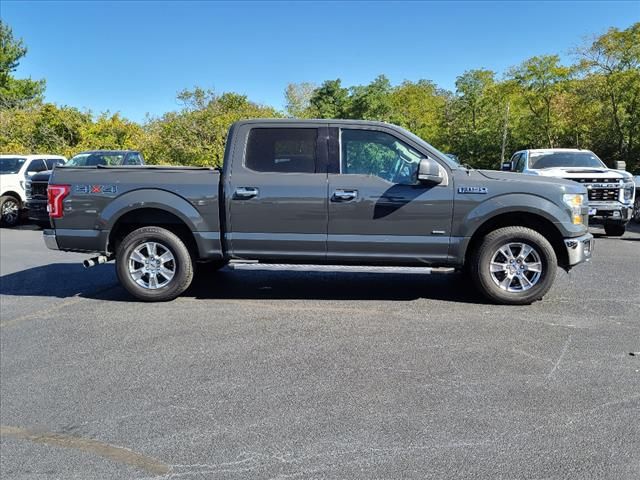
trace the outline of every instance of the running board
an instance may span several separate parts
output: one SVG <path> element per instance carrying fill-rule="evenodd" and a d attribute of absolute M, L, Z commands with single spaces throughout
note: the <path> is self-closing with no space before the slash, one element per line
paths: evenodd
<path fill-rule="evenodd" d="M 256 261 L 249 262 L 243 261 L 231 261 L 228 266 L 232 269 L 237 270 L 256 270 L 279 271 L 329 272 L 362 273 L 402 273 L 419 274 L 452 273 L 456 270 L 452 268 L 443 268 L 421 267 L 397 266 L 335 265 L 301 264 L 290 264 L 260 263 Z"/>

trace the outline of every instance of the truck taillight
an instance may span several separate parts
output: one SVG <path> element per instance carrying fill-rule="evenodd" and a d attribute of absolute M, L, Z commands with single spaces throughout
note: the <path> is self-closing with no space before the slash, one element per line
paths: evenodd
<path fill-rule="evenodd" d="M 70 185 L 48 185 L 47 194 L 47 208 L 50 218 L 59 218 L 63 217 L 63 201 L 70 191 Z"/>

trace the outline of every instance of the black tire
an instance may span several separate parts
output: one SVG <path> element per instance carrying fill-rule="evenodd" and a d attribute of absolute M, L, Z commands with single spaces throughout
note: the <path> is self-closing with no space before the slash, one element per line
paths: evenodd
<path fill-rule="evenodd" d="M 626 224 L 619 222 L 605 222 L 604 225 L 605 234 L 608 236 L 612 236 L 616 237 L 623 236 L 626 230 Z"/>
<path fill-rule="evenodd" d="M 170 231 L 159 227 L 151 226 L 138 229 L 126 236 L 120 244 L 116 253 L 116 272 L 122 286 L 133 296 L 143 301 L 153 302 L 173 300 L 186 290 L 192 282 L 194 272 L 192 258 L 184 242 L 176 235 Z M 137 282 L 130 271 L 130 261 L 135 262 L 133 266 L 139 264 L 145 266 L 140 262 L 136 262 L 133 258 L 134 253 L 148 243 L 155 244 L 158 253 L 169 251 L 172 257 L 168 264 L 168 269 L 173 272 L 173 276 L 165 285 L 153 287 L 145 287 Z M 145 274 L 139 281 L 142 283 L 152 284 L 149 274 Z M 162 279 L 160 283 L 166 280 L 160 272 L 155 281 L 157 286 L 158 279 Z M 147 251 L 147 255 L 151 258 L 151 252 Z"/>
<path fill-rule="evenodd" d="M 15 227 L 20 221 L 22 209 L 22 202 L 18 199 L 10 195 L 0 196 L 0 224 L 5 227 Z"/>
<path fill-rule="evenodd" d="M 507 305 L 526 305 L 542 299 L 552 286 L 557 272 L 557 259 L 554 249 L 546 238 L 534 230 L 524 227 L 516 226 L 501 228 L 486 235 L 479 245 L 470 253 L 468 270 L 477 289 L 487 298 L 495 303 Z M 503 272 L 491 272 L 492 259 L 504 258 L 503 263 L 506 267 L 503 278 L 499 278 Z M 534 252 L 525 256 L 521 262 L 517 262 L 518 244 L 524 244 L 532 248 Z M 513 262 L 498 252 L 504 245 L 509 245 L 508 250 L 512 255 Z M 532 270 L 527 272 L 518 270 L 523 263 L 526 270 L 530 264 Z M 501 280 L 509 284 L 502 287 L 498 284 Z M 540 260 L 535 262 L 527 262 L 526 259 Z M 529 287 L 526 282 L 533 283 Z M 534 268 L 540 272 L 533 272 Z M 524 253 L 521 248 L 519 253 Z M 521 280 L 524 274 L 525 278 Z"/>

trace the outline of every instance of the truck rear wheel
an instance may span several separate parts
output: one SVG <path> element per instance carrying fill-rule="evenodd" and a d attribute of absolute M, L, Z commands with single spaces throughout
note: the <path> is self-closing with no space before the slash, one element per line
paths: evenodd
<path fill-rule="evenodd" d="M 469 260 L 469 271 L 476 286 L 482 294 L 492 301 L 501 304 L 519 305 L 528 304 L 541 299 L 552 286 L 557 268 L 557 258 L 553 247 L 540 233 L 525 227 L 503 227 L 488 234 L 471 254 Z"/>
<path fill-rule="evenodd" d="M 186 290 L 192 282 L 193 276 L 193 264 L 191 256 L 187 248 L 181 239 L 170 231 L 159 227 L 150 226 L 138 229 L 128 234 L 120 244 L 116 254 L 116 272 L 121 283 L 128 292 L 137 298 L 144 301 L 166 301 L 174 299 Z"/>
<path fill-rule="evenodd" d="M 626 225 L 621 222 L 606 222 L 605 220 L 604 226 L 605 234 L 608 236 L 623 236 L 626 230 Z"/>

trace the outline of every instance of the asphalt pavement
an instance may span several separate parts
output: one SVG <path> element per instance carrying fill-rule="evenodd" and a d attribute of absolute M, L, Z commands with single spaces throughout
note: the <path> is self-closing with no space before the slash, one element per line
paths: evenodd
<path fill-rule="evenodd" d="M 46 250 L 39 231 L 28 228 L 0 230 L 0 472 L 3 479 L 208 479 L 585 478 L 640 479 L 640 228 L 620 238 L 597 238 L 594 260 L 567 273 L 559 271 L 554 287 L 544 300 L 530 306 L 509 307 L 487 304 L 477 297 L 457 274 L 336 270 L 332 272 L 225 270 L 198 278 L 186 294 L 173 302 L 156 304 L 135 303 L 117 283 L 112 263 L 85 270 L 80 263 L 86 256 Z"/>

